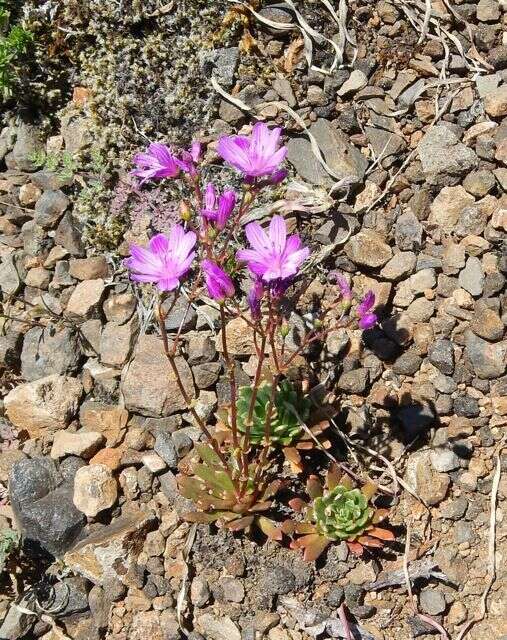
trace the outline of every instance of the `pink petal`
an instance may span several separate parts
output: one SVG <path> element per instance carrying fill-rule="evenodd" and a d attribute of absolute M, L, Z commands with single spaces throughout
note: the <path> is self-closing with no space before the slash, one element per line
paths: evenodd
<path fill-rule="evenodd" d="M 185 234 L 183 227 L 179 224 L 176 224 L 171 227 L 169 234 L 169 251 L 175 255 Z"/>
<path fill-rule="evenodd" d="M 284 251 L 286 244 L 286 225 L 284 220 L 282 216 L 274 215 L 270 223 L 269 230 L 269 236 L 272 243 L 276 251 L 280 254 Z"/>
<path fill-rule="evenodd" d="M 166 254 L 168 249 L 169 243 L 168 238 L 163 234 L 158 234 L 151 238 L 149 244 L 150 250 L 155 254 L 162 256 Z"/>
<path fill-rule="evenodd" d="M 267 257 L 272 249 L 270 241 L 260 224 L 256 222 L 251 222 L 245 226 L 245 232 L 248 240 L 254 249 Z"/>

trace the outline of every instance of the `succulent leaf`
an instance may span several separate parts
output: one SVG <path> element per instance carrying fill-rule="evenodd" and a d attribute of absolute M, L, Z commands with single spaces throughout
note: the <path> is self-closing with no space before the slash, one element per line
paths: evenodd
<path fill-rule="evenodd" d="M 353 540 L 363 533 L 370 524 L 373 513 L 373 509 L 369 507 L 367 499 L 360 489 L 348 489 L 341 484 L 335 486 L 332 490 L 327 492 L 320 497 L 315 498 L 313 505 L 313 514 L 315 519 L 317 531 L 330 540 Z"/>
<path fill-rule="evenodd" d="M 297 416 L 304 421 L 309 417 L 310 403 L 308 399 L 301 396 L 288 380 L 283 380 L 278 386 L 271 412 L 269 428 L 271 442 L 287 446 L 293 443 L 301 435 L 302 429 Z M 264 441 L 267 416 L 272 392 L 272 385 L 264 382 L 258 389 L 255 401 L 250 430 L 250 441 L 254 444 L 259 444 Z M 252 386 L 244 386 L 239 389 L 238 393 L 237 408 L 238 428 L 242 433 L 246 433 L 249 410 L 253 391 Z"/>

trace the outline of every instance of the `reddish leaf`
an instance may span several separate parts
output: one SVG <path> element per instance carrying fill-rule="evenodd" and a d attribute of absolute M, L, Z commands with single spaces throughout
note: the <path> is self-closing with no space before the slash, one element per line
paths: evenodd
<path fill-rule="evenodd" d="M 296 448 L 292 447 L 286 447 L 282 450 L 286 459 L 289 463 L 291 467 L 291 471 L 295 473 L 301 473 L 303 469 L 301 462 L 301 457 L 299 453 Z"/>
<path fill-rule="evenodd" d="M 395 536 L 393 532 L 389 530 L 376 527 L 374 527 L 368 530 L 368 535 L 386 541 L 395 541 Z"/>
<path fill-rule="evenodd" d="M 305 561 L 311 562 L 316 560 L 323 552 L 331 542 L 331 541 L 318 534 L 311 534 L 304 537 L 300 539 L 305 541 L 301 548 L 304 548 L 304 553 L 303 557 Z"/>
<path fill-rule="evenodd" d="M 252 523 L 254 519 L 254 516 L 246 516 L 236 520 L 231 521 L 224 525 L 224 527 L 232 531 L 239 531 L 248 528 Z"/>
<path fill-rule="evenodd" d="M 216 521 L 220 517 L 221 513 L 214 513 L 192 512 L 187 512 L 182 516 L 186 521 L 196 523 L 211 523 Z"/>
<path fill-rule="evenodd" d="M 282 526 L 269 519 L 262 516 L 258 518 L 258 526 L 267 537 L 273 540 L 280 541 L 283 539 Z"/>
<path fill-rule="evenodd" d="M 326 484 L 329 490 L 333 489 L 340 484 L 341 475 L 334 464 L 329 470 L 327 474 L 326 480 Z"/>
<path fill-rule="evenodd" d="M 377 538 L 374 538 L 367 535 L 363 536 L 360 536 L 357 541 L 360 545 L 371 547 L 380 548 L 383 546 L 383 542 Z"/>
<path fill-rule="evenodd" d="M 251 506 L 249 510 L 252 512 L 260 512 L 265 511 L 271 507 L 272 503 L 268 501 L 264 501 L 266 502 L 260 502 L 255 504 Z"/>
<path fill-rule="evenodd" d="M 298 450 L 312 450 L 315 446 L 313 442 L 314 441 L 301 441 L 296 445 Z"/>
<path fill-rule="evenodd" d="M 351 552 L 358 556 L 362 556 L 364 549 L 362 545 L 356 542 L 347 542 L 346 544 Z"/>

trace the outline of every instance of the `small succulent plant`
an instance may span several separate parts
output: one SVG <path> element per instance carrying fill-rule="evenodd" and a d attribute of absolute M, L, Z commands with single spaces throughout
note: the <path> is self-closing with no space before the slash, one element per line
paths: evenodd
<path fill-rule="evenodd" d="M 255 467 L 251 467 L 251 477 L 243 485 L 240 493 L 231 478 L 225 471 L 217 455 L 209 445 L 199 445 L 195 448 L 201 461 L 190 463 L 189 475 L 183 474 L 178 477 L 178 483 L 181 494 L 186 498 L 194 502 L 198 510 L 184 514 L 185 519 L 192 522 L 207 523 L 215 523 L 219 526 L 235 531 L 248 530 L 254 525 L 260 528 L 266 536 L 276 540 L 282 540 L 281 527 L 264 515 L 272 506 L 271 500 L 282 486 L 280 479 L 267 484 L 260 482 L 254 483 Z"/>
<path fill-rule="evenodd" d="M 300 437 L 302 430 L 300 420 L 307 421 L 310 411 L 310 401 L 300 395 L 290 381 L 284 380 L 279 384 L 276 392 L 269 422 L 270 442 L 288 446 Z M 268 409 L 272 392 L 272 385 L 265 381 L 259 388 L 255 400 L 250 431 L 250 441 L 254 444 L 262 444 L 264 440 Z M 253 391 L 252 386 L 244 386 L 239 389 L 237 404 L 238 430 L 244 434 L 247 429 L 248 414 Z"/>
<path fill-rule="evenodd" d="M 19 548 L 20 536 L 16 531 L 9 529 L 0 529 L 0 575 L 4 570 L 9 556 L 15 552 Z"/>
<path fill-rule="evenodd" d="M 377 526 L 387 515 L 387 510 L 375 508 L 371 502 L 377 487 L 372 483 L 367 483 L 360 488 L 355 486 L 348 476 L 341 477 L 334 466 L 328 471 L 325 489 L 316 476 L 311 476 L 307 483 L 307 490 L 312 502 L 306 503 L 299 499 L 292 500 L 290 504 L 297 511 L 305 511 L 305 522 L 286 521 L 283 526 L 283 531 L 291 536 L 296 535 L 303 536 L 294 539 L 290 547 L 304 549 L 304 558 L 308 561 L 316 560 L 331 542 L 345 541 L 350 550 L 357 555 L 362 555 L 365 547 L 382 547 L 384 542 L 395 539 L 392 532 Z"/>

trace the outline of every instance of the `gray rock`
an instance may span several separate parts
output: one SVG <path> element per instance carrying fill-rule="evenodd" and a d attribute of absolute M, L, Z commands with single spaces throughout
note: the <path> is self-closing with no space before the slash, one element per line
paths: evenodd
<path fill-rule="evenodd" d="M 441 472 L 448 472 L 460 468 L 460 461 L 458 456 L 452 451 L 448 449 L 443 449 L 439 448 L 431 451 L 430 456 L 431 463 L 436 471 Z"/>
<path fill-rule="evenodd" d="M 44 149 L 40 130 L 35 126 L 23 123 L 17 127 L 16 136 L 16 141 L 12 151 L 6 155 L 5 160 L 6 164 L 9 169 L 16 169 L 29 172 L 33 171 L 37 168 L 33 161 L 34 154 Z"/>
<path fill-rule="evenodd" d="M 283 77 L 277 77 L 273 82 L 273 88 L 280 97 L 287 102 L 290 107 L 294 107 L 296 104 L 296 99 L 289 80 Z"/>
<path fill-rule="evenodd" d="M 459 141 L 456 135 L 447 126 L 435 126 L 428 131 L 418 144 L 418 152 L 422 167 L 429 183 L 438 186 L 454 185 L 458 183 L 459 179 L 477 167 L 478 160 L 474 151 Z"/>
<path fill-rule="evenodd" d="M 296 585 L 296 579 L 294 573 L 286 567 L 278 565 L 272 565 L 271 567 L 267 567 L 264 574 L 261 578 L 260 582 L 262 591 L 270 595 L 283 595 L 293 591 Z"/>
<path fill-rule="evenodd" d="M 428 355 L 429 361 L 442 373 L 446 375 L 451 375 L 454 370 L 454 351 L 452 343 L 446 339 L 439 339 L 429 346 Z"/>
<path fill-rule="evenodd" d="M 460 287 L 464 289 L 474 296 L 480 296 L 483 291 L 485 277 L 481 261 L 476 257 L 470 256 L 467 261 L 464 269 L 460 272 L 458 280 Z"/>
<path fill-rule="evenodd" d="M 79 576 L 66 578 L 55 584 L 54 587 L 45 594 L 40 596 L 40 605 L 46 609 L 53 609 L 58 611 L 58 617 L 66 617 L 88 610 L 88 584 L 86 580 Z"/>
<path fill-rule="evenodd" d="M 28 636 L 27 635 L 32 629 L 36 621 L 36 617 L 32 615 L 24 613 L 20 608 L 24 606 L 29 607 L 29 604 L 24 597 L 19 603 L 19 605 L 11 605 L 8 610 L 6 615 L 0 627 L 0 638 L 3 640 L 19 640 Z"/>
<path fill-rule="evenodd" d="M 61 190 L 54 191 L 45 191 L 38 200 L 35 206 L 34 217 L 36 223 L 44 229 L 51 229 L 56 225 L 69 205 L 69 200 Z"/>
<path fill-rule="evenodd" d="M 0 290 L 5 297 L 17 293 L 21 285 L 22 280 L 26 277 L 26 270 L 22 264 L 22 253 L 13 253 L 4 257 L 0 264 Z"/>
<path fill-rule="evenodd" d="M 410 211 L 408 211 L 397 218 L 395 229 L 395 237 L 396 245 L 403 251 L 411 251 L 419 249 L 422 244 L 422 238 L 423 228 L 417 217 Z"/>
<path fill-rule="evenodd" d="M 424 612 L 430 615 L 437 615 L 443 613 L 446 608 L 446 601 L 444 595 L 440 590 L 427 588 L 429 589 L 423 589 L 420 594 L 419 601 L 421 607 Z"/>
<path fill-rule="evenodd" d="M 25 333 L 21 358 L 21 370 L 23 378 L 27 381 L 33 381 L 51 374 L 65 375 L 75 373 L 78 367 L 81 357 L 78 335 L 73 329 L 66 327 L 59 328 L 51 327 L 34 327 Z"/>
<path fill-rule="evenodd" d="M 170 434 L 163 431 L 157 432 L 154 448 L 155 452 L 164 460 L 171 469 L 176 469 L 178 462 L 178 453 L 174 442 Z"/>
<path fill-rule="evenodd" d="M 346 372 L 341 375 L 337 383 L 338 388 L 349 393 L 359 394 L 364 392 L 368 383 L 369 377 L 367 369 L 361 368 Z"/>
<path fill-rule="evenodd" d="M 317 160 L 313 154 L 310 142 L 305 138 L 291 138 L 286 145 L 288 150 L 287 157 L 288 162 L 293 165 L 298 175 L 306 181 L 314 185 L 321 186 L 331 186 L 332 179 Z"/>
<path fill-rule="evenodd" d="M 56 230 L 54 239 L 55 243 L 62 246 L 73 256 L 85 256 L 85 250 L 82 238 L 83 233 L 81 227 L 72 215 L 68 211 L 60 222 Z"/>
<path fill-rule="evenodd" d="M 475 206 L 466 206 L 461 212 L 456 226 L 454 230 L 455 235 L 462 238 L 471 235 L 482 235 L 487 224 L 488 220 L 488 214 L 485 207 Z"/>
<path fill-rule="evenodd" d="M 413 252 L 407 251 L 400 251 L 399 253 L 395 254 L 383 268 L 380 273 L 381 277 L 393 281 L 397 281 L 412 273 L 416 264 L 416 256 Z"/>
<path fill-rule="evenodd" d="M 166 329 L 170 332 L 178 331 L 180 328 L 183 333 L 195 327 L 197 315 L 193 307 L 188 305 L 188 303 L 183 296 L 178 296 L 177 300 L 170 312 L 166 317 L 165 323 Z M 162 306 L 163 310 L 166 311 L 172 306 L 173 297 L 169 296 L 164 302 Z"/>
<path fill-rule="evenodd" d="M 476 417 L 480 415 L 480 410 L 478 400 L 468 395 L 461 395 L 454 398 L 453 407 L 455 415 L 471 418 Z"/>
<path fill-rule="evenodd" d="M 50 458 L 23 459 L 14 464 L 10 472 L 9 487 L 13 510 L 27 540 L 37 543 L 54 555 L 59 556 L 71 547 L 84 526 L 85 518 L 75 507 L 73 501 L 73 481 L 66 481 Z"/>
<path fill-rule="evenodd" d="M 191 437 L 186 433 L 182 430 L 177 430 L 172 435 L 172 439 L 179 459 L 183 457 L 192 449 L 193 445 L 193 441 Z"/>
<path fill-rule="evenodd" d="M 468 330 L 465 334 L 465 340 L 466 354 L 471 363 L 476 374 L 479 378 L 486 379 L 493 379 L 502 376 L 507 369 L 507 341 L 499 342 L 492 344 L 475 335 L 472 331 Z"/>
<path fill-rule="evenodd" d="M 206 53 L 204 61 L 204 68 L 212 67 L 213 73 L 219 84 L 226 88 L 232 86 L 234 80 L 234 76 L 239 63 L 239 47 L 229 47 L 227 48 L 219 48 Z"/>
<path fill-rule="evenodd" d="M 217 382 L 218 378 L 219 378 L 222 366 L 219 362 L 210 362 L 192 367 L 192 371 L 195 381 L 196 386 L 200 389 L 207 389 Z"/>
<path fill-rule="evenodd" d="M 393 370 L 395 373 L 409 376 L 414 375 L 418 371 L 420 367 L 422 362 L 422 358 L 413 350 L 409 350 L 401 355 L 393 364 Z"/>
<path fill-rule="evenodd" d="M 483 197 L 489 193 L 494 187 L 496 183 L 494 174 L 491 171 L 483 169 L 469 174 L 464 178 L 463 185 L 468 192 L 477 197 Z"/>

